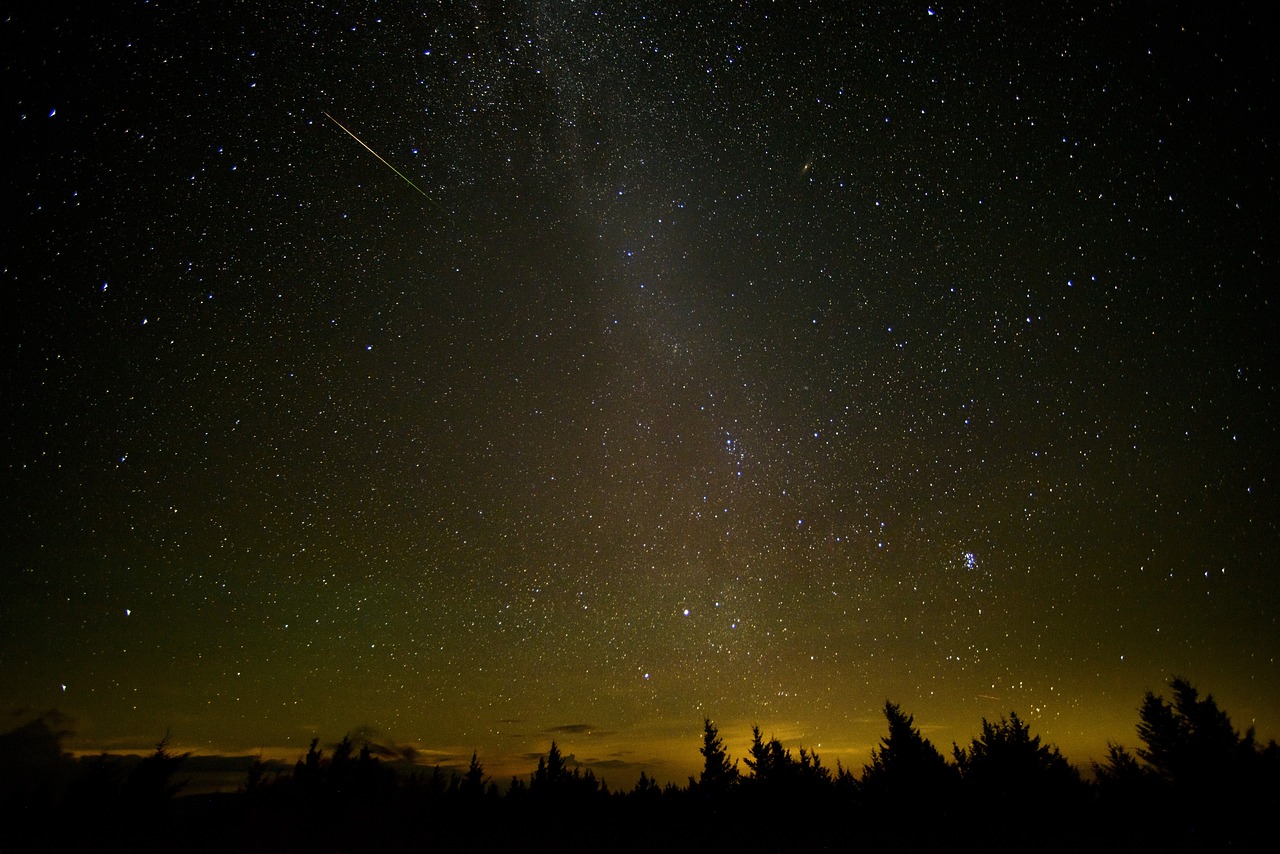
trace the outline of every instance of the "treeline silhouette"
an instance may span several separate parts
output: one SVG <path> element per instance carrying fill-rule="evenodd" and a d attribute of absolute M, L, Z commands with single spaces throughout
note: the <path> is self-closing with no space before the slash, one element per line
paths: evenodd
<path fill-rule="evenodd" d="M 1113 744 L 1087 780 L 1056 748 L 1043 742 L 1016 713 L 983 724 L 967 746 L 953 745 L 948 760 L 898 704 L 885 702 L 886 733 L 862 769 L 824 765 L 818 754 L 800 746 L 795 752 L 754 726 L 747 755 L 733 759 L 713 721 L 704 720 L 701 772 L 683 785 L 659 785 L 644 772 L 631 790 L 614 792 L 590 770 L 572 766 L 554 741 L 528 777 L 515 776 L 504 788 L 487 776 L 475 753 L 466 772 L 421 769 L 399 774 L 370 747 L 345 738 L 326 754 L 316 739 L 291 771 L 256 760 L 237 792 L 179 798 L 186 755 L 170 752 L 166 736 L 151 755 L 126 765 L 107 755 L 68 768 L 57 717 L 46 716 L 0 737 L 1 850 L 78 850 L 307 852 L 481 850 L 570 851 L 957 851 L 1156 851 L 1278 850 L 1277 817 L 1280 812 L 1280 747 L 1237 732 L 1225 711 L 1183 679 L 1174 678 L 1169 699 L 1147 692 L 1140 707 L 1135 751 Z"/>

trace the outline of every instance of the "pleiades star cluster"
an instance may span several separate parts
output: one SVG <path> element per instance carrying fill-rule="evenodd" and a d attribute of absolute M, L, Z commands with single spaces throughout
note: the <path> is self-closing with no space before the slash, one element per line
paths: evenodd
<path fill-rule="evenodd" d="M 1132 745 L 1141 694 L 1183 674 L 1262 738 L 1280 736 L 1276 287 L 1279 256 L 1274 40 L 1251 4 L 711 2 L 233 3 L 124 1 L 107 4 L 19 4 L 0 22 L 6 83 L 0 566 L 0 706 L 9 727 L 53 707 L 68 717 L 75 750 L 144 750 L 167 732 L 178 749 L 298 757 L 311 739 L 370 738 L 448 766 L 478 752 L 490 774 L 526 773 L 551 741 L 617 786 L 646 772 L 676 782 L 696 767 L 704 715 L 740 757 L 752 726 L 859 770 L 883 729 L 883 701 L 896 701 L 944 748 L 1013 709 L 1078 765 L 1103 756 L 1107 740 Z"/>

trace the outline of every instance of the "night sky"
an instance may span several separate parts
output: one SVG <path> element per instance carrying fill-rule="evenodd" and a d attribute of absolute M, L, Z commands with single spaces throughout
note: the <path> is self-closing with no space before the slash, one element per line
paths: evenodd
<path fill-rule="evenodd" d="M 1243 4 L 719 3 L 249 3 L 19 3 L 2 21 L 6 136 L 0 497 L 0 722 L 5 730 L 50 707 L 71 716 L 74 750 L 142 750 L 168 732 L 178 749 L 300 757 L 309 741 L 355 736 L 415 748 L 421 761 L 464 762 L 474 748 L 492 774 L 526 773 L 551 741 L 617 786 L 641 770 L 678 782 L 696 767 L 704 714 L 741 757 L 751 726 L 859 769 L 885 728 L 879 709 L 892 698 L 944 749 L 1013 709 L 1078 765 L 1103 756 L 1108 738 L 1132 746 L 1141 695 L 1181 673 L 1262 738 L 1280 737 L 1280 407 L 1276 352 L 1280 232 L 1275 37 Z"/>

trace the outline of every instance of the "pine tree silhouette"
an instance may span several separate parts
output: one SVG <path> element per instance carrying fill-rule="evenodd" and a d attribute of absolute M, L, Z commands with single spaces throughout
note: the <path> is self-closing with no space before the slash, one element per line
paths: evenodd
<path fill-rule="evenodd" d="M 633 788 L 631 794 L 636 798 L 651 802 L 655 799 L 660 797 L 662 793 L 661 789 L 653 779 L 648 776 L 646 772 L 642 770 L 636 784 Z"/>
<path fill-rule="evenodd" d="M 696 782 L 690 778 L 690 789 L 696 788 L 703 795 L 709 797 L 723 797 L 738 782 L 739 776 L 736 762 L 731 762 L 724 744 L 715 726 L 709 718 L 704 718 L 703 746 L 698 750 L 704 759 L 703 769 Z"/>
<path fill-rule="evenodd" d="M 483 767 L 479 761 L 477 752 L 473 751 L 467 771 L 462 779 L 461 788 L 463 793 L 477 797 L 483 793 L 485 780 Z"/>
<path fill-rule="evenodd" d="M 184 786 L 186 781 L 173 779 L 179 768 L 189 757 L 190 753 L 174 754 L 168 750 L 169 735 L 167 734 L 157 744 L 154 752 L 140 761 L 127 776 L 122 792 L 125 802 L 132 807 L 148 811 L 156 811 L 164 808 Z"/>
<path fill-rule="evenodd" d="M 872 752 L 871 764 L 864 766 L 861 790 L 866 801 L 882 809 L 936 811 L 946 806 L 953 795 L 958 781 L 957 772 L 930 741 L 915 727 L 913 716 L 904 713 L 899 705 L 886 700 L 884 710 L 889 732 Z"/>
<path fill-rule="evenodd" d="M 1171 680 L 1172 702 L 1147 691 L 1139 711 L 1140 719 L 1137 730 L 1142 745 L 1136 751 L 1165 790 L 1159 795 L 1170 817 L 1175 816 L 1189 838 L 1228 840 L 1241 845 L 1259 830 L 1252 824 L 1238 822 L 1237 815 L 1270 814 L 1280 807 L 1280 762 L 1267 761 L 1278 752 L 1258 749 L 1252 729 L 1241 735 L 1210 694 L 1204 697 L 1185 679 L 1177 676 Z M 1154 801 L 1153 795 L 1146 793 L 1148 802 Z"/>
<path fill-rule="evenodd" d="M 1227 776 L 1239 771 L 1243 759 L 1256 751 L 1252 731 L 1242 737 L 1234 728 L 1228 715 L 1219 708 L 1211 695 L 1200 700 L 1197 690 L 1186 679 L 1174 678 L 1170 684 L 1174 700 L 1170 703 L 1148 691 L 1141 706 L 1138 734 L 1144 745 L 1137 750 L 1139 756 L 1149 764 L 1160 777 L 1175 785 L 1183 787 L 1216 786 Z"/>
<path fill-rule="evenodd" d="M 1042 743 L 1040 737 L 1031 735 L 1029 727 L 1012 711 L 1008 717 L 993 723 L 983 718 L 981 735 L 973 739 L 968 750 L 954 745 L 953 751 L 962 781 L 972 796 L 982 799 L 996 798 L 1007 805 L 1015 819 L 1011 824 L 1027 824 L 1035 810 L 1048 806 L 1061 810 L 1075 810 L 1084 793 L 1079 775 L 1056 748 Z"/>
<path fill-rule="evenodd" d="M 539 757 L 538 764 L 532 777 L 530 787 L 531 791 L 553 791 L 564 788 L 570 776 L 566 768 L 562 754 L 556 742 L 553 739 L 546 757 Z"/>

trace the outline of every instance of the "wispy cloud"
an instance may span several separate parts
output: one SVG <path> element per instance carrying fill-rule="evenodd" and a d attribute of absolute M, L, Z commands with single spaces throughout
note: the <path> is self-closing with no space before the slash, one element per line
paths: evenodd
<path fill-rule="evenodd" d="M 586 723 L 578 723 L 555 726 L 542 730 L 543 734 L 560 735 L 583 735 L 595 737 L 603 737 L 613 735 L 615 731 L 601 729 L 592 724 Z"/>

